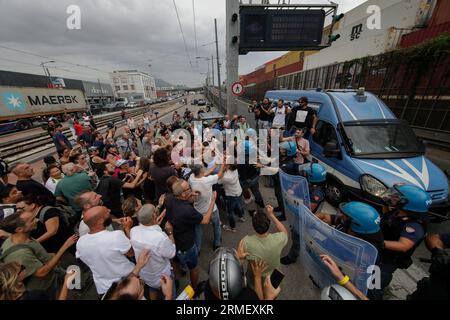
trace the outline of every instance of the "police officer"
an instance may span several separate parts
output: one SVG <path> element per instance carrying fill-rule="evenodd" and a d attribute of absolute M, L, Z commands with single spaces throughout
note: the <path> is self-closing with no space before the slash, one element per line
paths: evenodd
<path fill-rule="evenodd" d="M 317 163 L 313 163 L 306 166 L 303 170 L 303 175 L 305 175 L 309 183 L 309 188 L 311 207 L 311 211 L 314 213 L 325 199 L 325 190 L 327 173 L 325 168 L 321 165 Z"/>
<path fill-rule="evenodd" d="M 421 243 L 425 236 L 427 227 L 426 214 L 432 201 L 427 192 L 420 188 L 410 185 L 395 185 L 383 194 L 382 197 L 386 205 L 383 208 L 383 215 L 381 221 L 381 227 L 384 237 L 384 242 L 385 248 L 382 255 L 384 274 L 389 276 L 382 280 L 382 287 L 387 286 L 392 279 L 393 272 L 398 268 L 407 269 L 412 263 L 411 257 L 416 249 Z"/>
<path fill-rule="evenodd" d="M 298 171 L 294 159 L 297 153 L 297 147 L 295 142 L 291 141 L 287 141 L 280 144 L 279 170 L 291 175 L 298 175 Z M 281 221 L 285 221 L 286 219 L 282 193 L 279 172 L 273 176 L 274 182 L 274 190 L 278 203 L 278 207 L 274 210 L 281 213 L 277 218 Z"/>
<path fill-rule="evenodd" d="M 344 229 L 342 231 L 370 243 L 377 249 L 378 253 L 375 265 L 380 268 L 381 275 L 381 280 L 389 275 L 383 275 L 384 270 L 382 257 L 384 248 L 384 238 L 380 227 L 381 219 L 377 210 L 373 207 L 365 203 L 353 201 L 355 202 L 342 203 L 339 207 L 342 214 L 341 225 Z M 382 300 L 384 287 L 382 281 L 380 281 L 380 288 L 369 288 L 368 297 L 372 300 Z"/>
<path fill-rule="evenodd" d="M 321 165 L 316 163 L 312 163 L 307 165 L 303 170 L 302 175 L 305 176 L 309 183 L 309 189 L 310 203 L 312 212 L 315 212 L 321 203 L 324 201 L 325 197 L 323 188 L 326 184 L 326 180 L 327 174 L 326 169 Z M 289 252 L 285 257 L 281 258 L 280 262 L 285 265 L 295 263 L 299 255 L 300 247 L 300 237 L 296 230 L 291 225 L 291 234 L 292 244 L 291 248 Z M 290 191 L 295 195 L 295 189 Z"/>
<path fill-rule="evenodd" d="M 446 249 L 450 248 L 450 233 L 445 234 L 431 234 L 427 236 L 426 243 L 427 247 L 431 252 L 432 256 L 430 261 L 427 261 L 431 263 L 429 270 L 429 277 L 422 278 L 417 284 L 417 290 L 406 298 L 409 300 L 450 300 L 450 256 L 446 251 Z"/>

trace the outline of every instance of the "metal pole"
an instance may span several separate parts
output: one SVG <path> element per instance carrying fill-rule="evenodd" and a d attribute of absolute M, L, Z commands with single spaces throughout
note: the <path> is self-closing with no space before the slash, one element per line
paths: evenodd
<path fill-rule="evenodd" d="M 231 115 L 238 113 L 237 110 L 237 104 L 238 100 L 232 91 L 232 85 L 234 82 L 239 80 L 238 70 L 239 58 L 239 46 L 236 39 L 239 39 L 239 4 L 240 6 L 239 0 L 228 0 L 226 3 L 226 63 L 227 78 L 226 83 L 227 90 L 226 94 L 227 104 L 227 113 Z M 233 15 L 237 15 L 238 19 L 233 22 Z"/>
<path fill-rule="evenodd" d="M 46 66 L 45 68 L 46 70 L 48 75 L 49 81 L 51 88 L 53 88 L 53 85 L 51 76 L 48 68 Z"/>
<path fill-rule="evenodd" d="M 45 77 L 46 77 L 47 83 L 47 88 L 49 85 L 49 81 L 48 83 L 49 78 L 48 80 L 48 75 L 45 68 L 45 65 L 42 63 L 41 65 L 43 69 Z"/>
<path fill-rule="evenodd" d="M 101 95 L 102 105 L 104 104 L 104 97 L 103 92 L 100 81 L 98 78 L 98 82 L 100 90 Z"/>
<path fill-rule="evenodd" d="M 212 55 L 211 57 L 212 73 L 212 84 L 213 88 L 215 84 L 214 66 L 214 58 Z"/>
<path fill-rule="evenodd" d="M 219 109 L 222 113 L 223 112 L 222 99 L 222 94 L 220 70 L 220 64 L 219 51 L 218 40 L 217 23 L 217 19 L 214 19 L 215 24 L 215 28 L 216 46 L 217 63 L 218 77 L 219 96 Z"/>
<path fill-rule="evenodd" d="M 207 80 L 210 79 L 210 68 L 208 59 L 206 59 L 207 64 L 208 68 L 207 78 L 206 84 L 208 88 L 209 86 L 210 80 Z"/>

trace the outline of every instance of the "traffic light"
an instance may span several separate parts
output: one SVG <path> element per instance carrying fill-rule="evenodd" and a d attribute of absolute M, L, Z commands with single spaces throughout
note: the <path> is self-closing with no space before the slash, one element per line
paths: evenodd
<path fill-rule="evenodd" d="M 344 18 L 345 14 L 342 13 L 333 17 L 333 22 L 336 23 Z"/>
<path fill-rule="evenodd" d="M 329 38 L 329 42 L 331 45 L 331 43 L 336 41 L 337 40 L 341 37 L 340 34 L 334 34 L 336 35 L 331 35 Z"/>

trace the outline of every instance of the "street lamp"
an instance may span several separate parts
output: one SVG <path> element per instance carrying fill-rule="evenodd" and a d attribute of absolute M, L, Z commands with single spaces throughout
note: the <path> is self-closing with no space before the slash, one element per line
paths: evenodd
<path fill-rule="evenodd" d="M 47 77 L 48 85 L 48 87 L 52 87 L 52 82 L 49 70 L 48 69 L 45 65 L 49 63 L 55 63 L 54 59 L 49 61 L 43 62 L 39 65 L 43 68 L 45 76 Z"/>
<path fill-rule="evenodd" d="M 207 61 L 208 70 L 208 74 L 207 79 L 212 79 L 212 84 L 214 87 L 214 69 L 213 65 L 214 61 L 214 59 L 215 58 L 211 57 L 212 58 L 199 56 L 194 59 L 199 60 L 201 59 Z M 210 73 L 210 68 L 209 63 L 210 59 L 212 62 L 212 74 L 211 78 L 209 77 Z M 207 87 L 209 84 L 207 80 L 207 82 Z"/>

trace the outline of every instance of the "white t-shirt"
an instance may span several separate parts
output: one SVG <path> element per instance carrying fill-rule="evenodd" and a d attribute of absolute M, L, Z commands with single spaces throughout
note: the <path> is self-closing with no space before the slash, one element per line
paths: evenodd
<path fill-rule="evenodd" d="M 83 126 L 90 126 L 90 120 L 89 116 L 84 116 L 82 117 L 83 121 Z"/>
<path fill-rule="evenodd" d="M 273 108 L 273 113 L 274 111 L 275 115 L 273 122 L 273 125 L 276 126 L 285 126 L 286 108 L 284 105 L 282 108 L 278 108 L 278 107 Z"/>
<path fill-rule="evenodd" d="M 81 237 L 89 233 L 90 231 L 89 227 L 87 226 L 83 220 L 82 218 L 78 227 L 78 233 L 79 237 Z M 107 231 L 114 231 L 112 224 L 107 227 L 106 228 Z M 83 216 L 82 217 L 83 219 Z"/>
<path fill-rule="evenodd" d="M 127 120 L 127 126 L 131 129 L 136 129 L 136 124 L 134 120 L 134 119 L 131 118 Z"/>
<path fill-rule="evenodd" d="M 171 272 L 171 268 L 170 259 L 174 257 L 176 253 L 176 248 L 174 244 L 158 225 L 150 226 L 141 225 L 132 228 L 130 233 L 131 243 L 135 252 L 135 256 L 139 257 L 143 249 L 150 250 L 150 259 L 140 272 L 140 276 L 148 286 L 155 289 L 160 288 L 160 279 L 163 274 L 170 276 Z"/>
<path fill-rule="evenodd" d="M 196 191 L 200 193 L 198 197 L 196 202 L 194 202 L 194 208 L 202 214 L 206 214 L 211 203 L 212 195 L 212 186 L 218 183 L 218 175 L 211 175 L 207 177 L 197 178 L 196 179 L 194 175 L 190 175 L 189 181 L 192 191 Z M 217 210 L 217 206 L 214 204 L 214 211 Z"/>
<path fill-rule="evenodd" d="M 129 261 L 125 255 L 131 249 L 131 244 L 129 240 L 122 231 L 107 231 L 106 230 L 93 234 L 86 234 L 79 239 L 76 245 L 76 258 L 80 259 L 89 267 L 92 272 L 98 295 L 106 293 L 113 283 L 130 274 L 134 268 L 134 264 Z"/>
<path fill-rule="evenodd" d="M 242 189 L 239 181 L 238 170 L 227 170 L 224 174 L 223 178 L 218 182 L 222 184 L 223 184 L 224 189 L 225 193 L 226 196 L 237 197 L 241 196 L 242 194 Z"/>
<path fill-rule="evenodd" d="M 63 179 L 54 179 L 50 177 L 45 184 L 45 187 L 54 194 L 56 189 L 57 184 Z"/>

